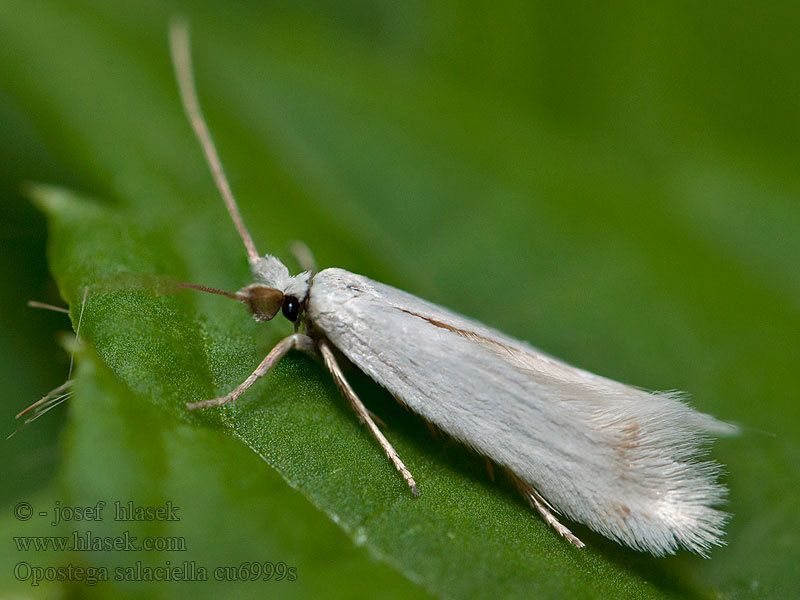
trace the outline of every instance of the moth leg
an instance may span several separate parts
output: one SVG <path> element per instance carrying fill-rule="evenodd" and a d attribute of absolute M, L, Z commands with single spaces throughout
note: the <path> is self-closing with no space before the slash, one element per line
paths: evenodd
<path fill-rule="evenodd" d="M 386 427 L 386 423 L 377 415 L 372 411 L 370 409 L 366 409 L 368 414 L 373 421 L 380 427 Z"/>
<path fill-rule="evenodd" d="M 296 259 L 304 271 L 310 271 L 313 273 L 317 272 L 317 264 L 311 249 L 303 242 L 298 240 L 291 243 L 289 249 Z"/>
<path fill-rule="evenodd" d="M 331 373 L 335 382 L 341 391 L 348 400 L 360 421 L 365 424 L 382 448 L 387 456 L 404 478 L 412 493 L 416 498 L 418 492 L 415 481 L 409 470 L 404 464 L 396 451 L 382 433 L 371 417 L 368 411 L 345 378 L 328 343 L 323 340 L 318 344 L 326 366 Z"/>
<path fill-rule="evenodd" d="M 511 474 L 514 480 L 520 490 L 531 506 L 536 509 L 544 521 L 554 529 L 561 536 L 578 548 L 582 548 L 586 545 L 565 526 L 559 522 L 550 510 L 553 508 L 532 486 L 512 473 Z"/>
<path fill-rule="evenodd" d="M 431 423 L 427 421 L 425 421 L 425 423 L 429 431 L 431 438 L 435 440 L 439 440 L 440 436 L 435 426 Z"/>
<path fill-rule="evenodd" d="M 285 338 L 276 345 L 262 361 L 251 375 L 236 388 L 224 396 L 212 399 L 190 403 L 186 405 L 189 410 L 223 405 L 228 402 L 235 400 L 240 396 L 260 378 L 264 375 L 292 349 L 297 349 L 313 353 L 315 349 L 315 343 L 311 338 L 303 334 L 295 333 Z"/>
<path fill-rule="evenodd" d="M 488 457 L 484 457 L 485 459 L 485 463 L 488 474 L 491 481 L 494 482 L 495 480 L 495 476 L 494 469 L 493 465 L 491 461 Z"/>

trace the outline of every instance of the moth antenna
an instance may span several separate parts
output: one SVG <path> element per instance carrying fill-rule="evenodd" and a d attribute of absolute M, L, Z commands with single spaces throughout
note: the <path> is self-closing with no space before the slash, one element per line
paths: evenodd
<path fill-rule="evenodd" d="M 196 290 L 219 295 L 240 301 L 243 299 L 241 295 L 216 288 L 197 284 L 185 283 L 177 283 L 178 287 Z"/>
<path fill-rule="evenodd" d="M 201 146 L 217 187 L 225 203 L 232 220 L 247 250 L 250 263 L 255 263 L 259 256 L 253 241 L 242 219 L 205 120 L 200 107 L 194 80 L 191 59 L 188 23 L 182 18 L 175 18 L 170 25 L 169 36 L 172 60 L 184 110 Z"/>

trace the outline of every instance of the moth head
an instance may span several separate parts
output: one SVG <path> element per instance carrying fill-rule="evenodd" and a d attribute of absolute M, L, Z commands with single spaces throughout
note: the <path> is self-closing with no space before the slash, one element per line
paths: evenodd
<path fill-rule="evenodd" d="M 260 322 L 270 321 L 283 306 L 285 297 L 284 293 L 280 290 L 259 284 L 253 284 L 241 290 L 237 294 L 242 302 L 246 305 L 255 319 Z"/>
<path fill-rule="evenodd" d="M 251 262 L 251 271 L 256 282 L 237 292 L 240 299 L 247 304 L 255 319 L 259 321 L 267 321 L 272 319 L 280 309 L 284 315 L 290 322 L 296 322 L 300 316 L 308 293 L 309 287 L 310 272 L 304 272 L 292 277 L 286 266 L 277 258 L 271 255 L 267 255 Z"/>
<path fill-rule="evenodd" d="M 288 270 L 277 258 L 268 255 L 251 263 L 252 269 L 256 282 L 234 293 L 202 285 L 186 283 L 177 283 L 178 287 L 193 289 L 224 296 L 243 302 L 257 321 L 262 322 L 271 320 L 280 310 L 289 321 L 297 322 L 303 311 L 309 290 L 310 271 L 294 276 L 290 276 Z"/>
<path fill-rule="evenodd" d="M 246 305 L 255 319 L 260 322 L 270 321 L 280 310 L 289 321 L 296 322 L 300 315 L 302 306 L 302 301 L 296 295 L 284 293 L 283 291 L 260 284 L 253 284 L 241 290 L 237 293 L 238 298 Z"/>

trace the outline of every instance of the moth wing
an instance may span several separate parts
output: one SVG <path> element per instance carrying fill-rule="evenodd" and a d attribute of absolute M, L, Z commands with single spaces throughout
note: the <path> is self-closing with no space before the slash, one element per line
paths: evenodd
<path fill-rule="evenodd" d="M 674 552 L 679 546 L 701 553 L 719 542 L 727 515 L 713 507 L 726 496 L 726 489 L 718 483 L 719 465 L 702 459 L 708 431 L 721 432 L 730 427 L 688 406 L 674 394 L 651 393 L 578 369 L 489 327 L 397 289 L 340 269 L 327 269 L 314 276 L 307 310 L 312 322 L 345 356 L 412 410 L 451 435 L 505 467 L 536 489 L 556 510 L 610 538 L 657 555 Z"/>

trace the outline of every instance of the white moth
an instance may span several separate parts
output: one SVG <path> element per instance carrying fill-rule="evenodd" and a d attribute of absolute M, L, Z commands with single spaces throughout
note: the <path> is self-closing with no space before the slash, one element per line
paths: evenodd
<path fill-rule="evenodd" d="M 396 399 L 434 425 L 511 472 L 526 499 L 557 532 L 579 548 L 585 545 L 554 517 L 555 511 L 625 545 L 660 556 L 682 547 L 704 555 L 712 545 L 720 544 L 727 515 L 714 507 L 725 499 L 727 491 L 718 481 L 720 465 L 702 458 L 709 433 L 732 433 L 735 428 L 689 407 L 675 394 L 651 393 L 575 368 L 498 331 L 405 292 L 335 267 L 312 274 L 312 269 L 295 276 L 273 255 L 259 256 L 238 211 L 198 103 L 192 74 L 187 25 L 177 22 L 170 31 L 172 55 L 184 107 L 203 148 L 216 183 L 247 249 L 254 283 L 234 293 L 188 284 L 183 285 L 232 297 L 245 303 L 258 321 L 271 320 L 280 310 L 299 331 L 282 340 L 243 383 L 223 397 L 187 405 L 191 409 L 221 405 L 237 398 L 293 348 L 320 355 L 342 392 L 416 496 L 418 491 L 412 475 L 347 382 L 333 353 L 334 348 L 394 395 Z"/>

